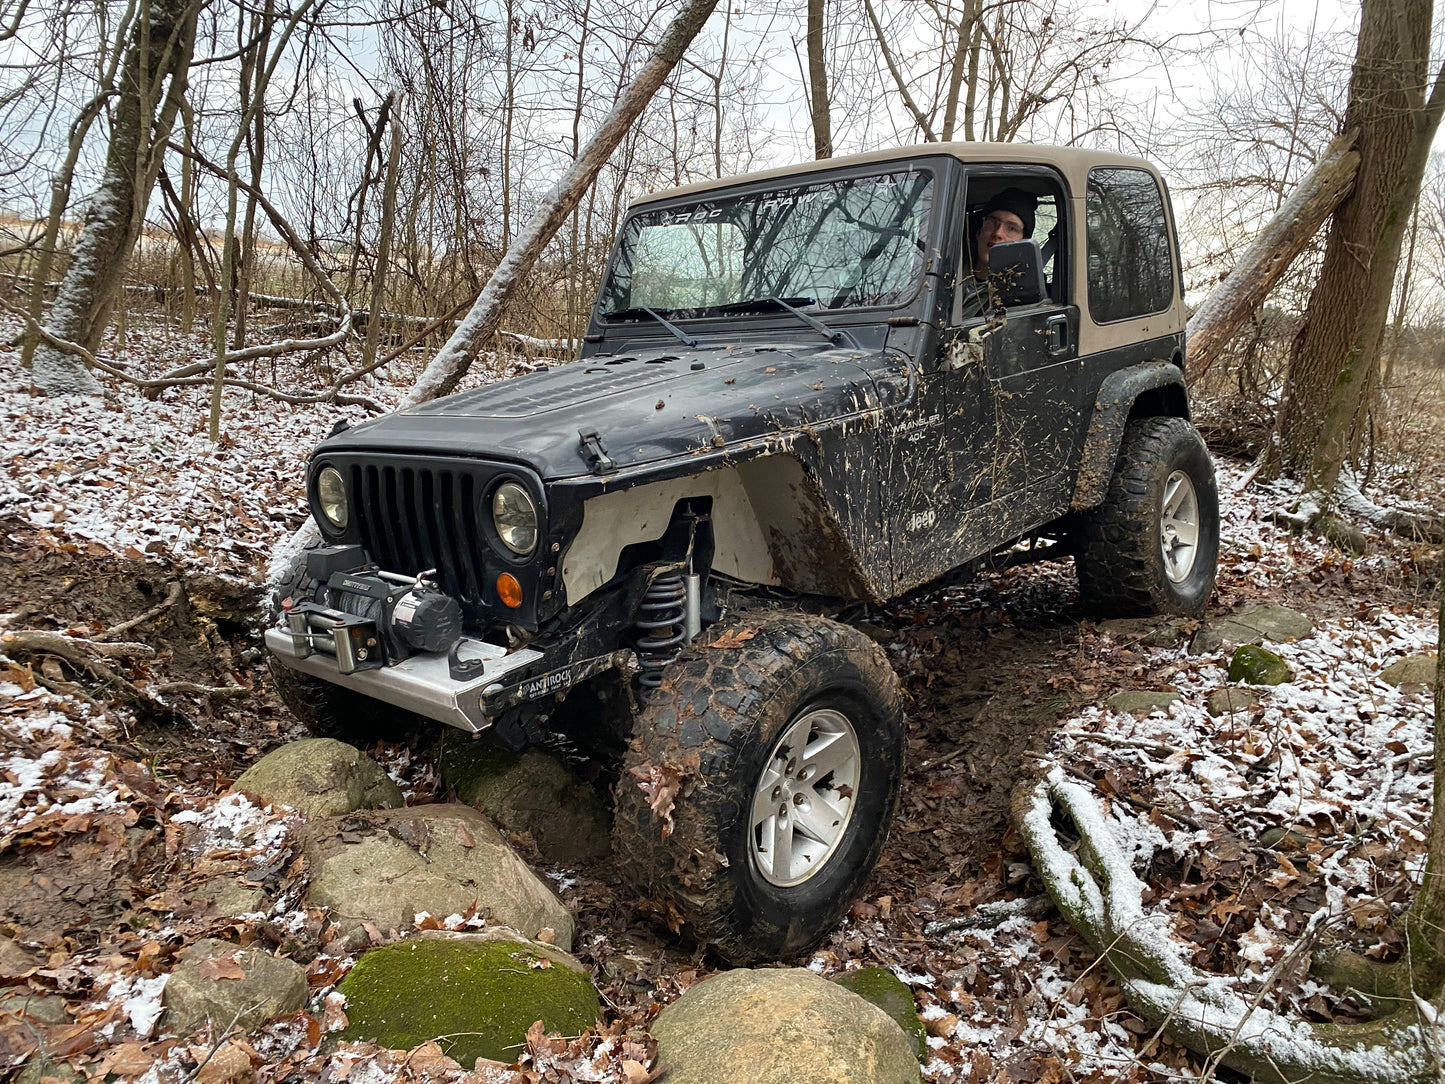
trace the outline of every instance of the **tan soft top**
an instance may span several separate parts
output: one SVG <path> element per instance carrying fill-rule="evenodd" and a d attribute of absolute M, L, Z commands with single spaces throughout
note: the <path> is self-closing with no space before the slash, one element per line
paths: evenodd
<path fill-rule="evenodd" d="M 1063 174 L 1076 195 L 1082 194 L 1089 170 L 1094 167 L 1109 166 L 1143 169 L 1157 176 L 1157 170 L 1144 159 L 1112 152 L 1017 143 L 960 142 L 921 144 L 791 165 L 745 174 L 700 182 L 641 195 L 632 200 L 633 207 L 681 196 L 697 196 L 713 190 L 775 178 L 782 178 L 855 165 L 903 163 L 916 159 L 944 155 L 951 156 L 966 164 L 1023 164 L 1052 166 Z"/>

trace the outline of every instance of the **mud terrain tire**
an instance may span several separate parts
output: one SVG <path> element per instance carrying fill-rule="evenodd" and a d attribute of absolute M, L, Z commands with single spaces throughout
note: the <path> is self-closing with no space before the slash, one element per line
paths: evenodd
<path fill-rule="evenodd" d="M 279 663 L 269 652 L 267 660 L 275 687 L 284 704 L 314 736 L 339 740 L 358 747 L 368 746 L 382 740 L 398 742 L 433 724 L 411 712 L 381 702 Z M 325 542 L 315 541 L 307 545 L 275 588 L 268 611 L 268 628 L 275 623 L 287 598 L 297 601 L 325 601 L 318 597 L 318 583 L 307 574 L 306 555 Z"/>
<path fill-rule="evenodd" d="M 1213 591 L 1219 546 L 1218 494 L 1213 466 L 1203 441 L 1187 418 L 1151 417 L 1129 421 L 1105 501 L 1085 515 L 1075 535 L 1075 556 L 1081 599 L 1088 608 L 1105 616 L 1144 616 L 1167 614 L 1201 615 Z M 1190 519 L 1196 535 L 1191 545 L 1184 542 Z"/>
<path fill-rule="evenodd" d="M 671 665 L 639 714 L 617 787 L 613 842 L 622 874 L 675 929 L 683 923 L 734 965 L 791 957 L 814 947 L 828 934 L 863 887 L 881 852 L 900 792 L 905 732 L 899 683 L 880 648 L 860 632 L 824 618 L 788 612 L 736 620 L 706 630 L 691 649 Z M 777 794 L 793 818 L 757 815 Z"/>

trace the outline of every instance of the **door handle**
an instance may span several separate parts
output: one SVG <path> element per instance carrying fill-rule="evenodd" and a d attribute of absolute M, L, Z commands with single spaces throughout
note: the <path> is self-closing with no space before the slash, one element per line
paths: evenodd
<path fill-rule="evenodd" d="M 1054 354 L 1069 349 L 1068 317 L 1065 313 L 1048 317 L 1046 324 L 1048 350 Z"/>

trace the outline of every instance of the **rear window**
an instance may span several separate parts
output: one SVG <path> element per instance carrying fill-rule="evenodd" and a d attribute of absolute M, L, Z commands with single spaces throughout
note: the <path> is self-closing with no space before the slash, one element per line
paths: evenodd
<path fill-rule="evenodd" d="M 1170 251 L 1168 226 L 1163 197 L 1155 178 L 1143 169 L 1109 168 L 1091 170 L 1087 187 L 1086 206 L 1089 311 L 1095 322 L 1107 323 L 1166 311 L 1174 298 L 1174 266 Z"/>

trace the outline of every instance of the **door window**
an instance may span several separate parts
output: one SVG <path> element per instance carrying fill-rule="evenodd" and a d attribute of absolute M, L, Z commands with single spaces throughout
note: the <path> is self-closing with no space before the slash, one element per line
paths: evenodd
<path fill-rule="evenodd" d="M 1169 230 L 1162 193 L 1153 175 L 1141 169 L 1108 168 L 1091 170 L 1086 191 L 1086 211 L 1089 312 L 1096 323 L 1107 323 L 1166 311 L 1174 299 L 1174 266 L 1170 251 Z"/>

